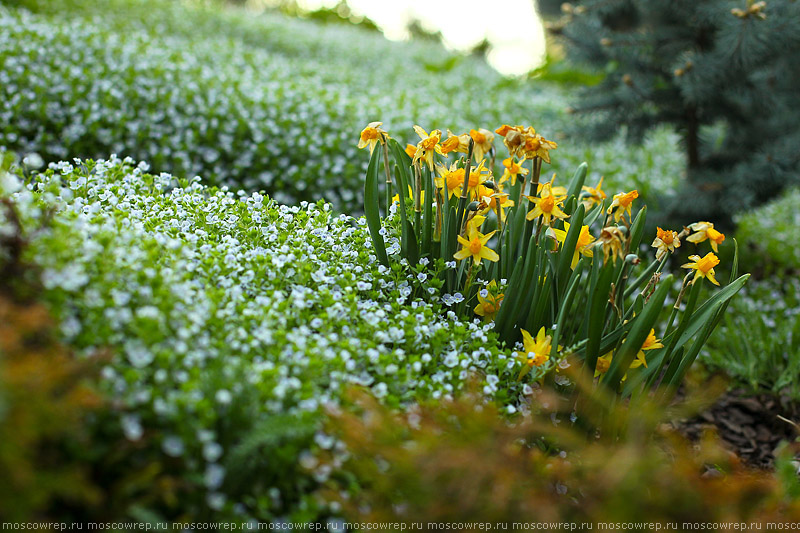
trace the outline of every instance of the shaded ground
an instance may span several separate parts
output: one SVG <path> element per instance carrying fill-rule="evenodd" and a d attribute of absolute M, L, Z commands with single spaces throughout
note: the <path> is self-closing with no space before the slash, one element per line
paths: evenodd
<path fill-rule="evenodd" d="M 733 389 L 722 396 L 709 408 L 693 418 L 674 423 L 678 429 L 690 439 L 696 440 L 707 430 L 714 429 L 727 446 L 748 464 L 758 468 L 772 468 L 774 464 L 774 452 L 780 441 L 792 441 L 799 436 L 798 427 L 792 424 L 800 424 L 800 404 L 791 402 L 788 398 L 769 395 L 755 395 L 742 389 Z"/>

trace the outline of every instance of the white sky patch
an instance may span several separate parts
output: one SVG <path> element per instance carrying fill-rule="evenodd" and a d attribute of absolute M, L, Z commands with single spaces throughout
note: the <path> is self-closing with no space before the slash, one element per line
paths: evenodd
<path fill-rule="evenodd" d="M 488 58 L 490 64 L 502 73 L 509 75 L 523 74 L 543 63 L 545 56 L 545 35 L 543 25 L 536 12 L 533 0 L 494 0 L 490 3 L 483 0 L 346 0 L 354 14 L 369 17 L 381 28 L 387 38 L 395 40 L 407 39 L 408 35 L 405 29 L 410 21 L 416 19 L 428 30 L 441 31 L 445 46 L 456 51 L 469 50 L 486 38 L 491 46 Z M 309 10 L 335 6 L 339 0 L 299 0 L 300 6 Z"/>

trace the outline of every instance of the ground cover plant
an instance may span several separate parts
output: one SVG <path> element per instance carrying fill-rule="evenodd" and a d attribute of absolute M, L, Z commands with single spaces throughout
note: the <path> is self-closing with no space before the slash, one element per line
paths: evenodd
<path fill-rule="evenodd" d="M 512 120 L 520 122 L 530 115 L 554 124 L 554 135 L 571 121 L 565 110 L 567 98 L 557 86 L 504 79 L 477 58 L 454 56 L 432 43 L 391 43 L 374 33 L 346 27 L 329 27 L 272 14 L 255 17 L 235 11 L 225 13 L 170 1 L 115 0 L 108 2 L 14 2 L 22 7 L 0 7 L 0 139 L 0 145 L 22 153 L 37 152 L 47 163 L 75 157 L 98 158 L 114 153 L 148 161 L 154 168 L 183 176 L 201 175 L 210 183 L 267 192 L 282 203 L 327 199 L 338 210 L 354 214 L 361 209 L 361 178 L 367 166 L 351 141 L 353 131 L 380 117 L 391 130 L 413 136 L 413 118 L 443 129 Z M 604 144 L 569 145 L 552 170 L 568 174 L 591 153 L 593 171 L 615 183 L 670 191 L 682 171 L 674 155 L 677 137 L 663 129 L 650 137 L 647 147 L 625 149 L 623 141 L 612 137 Z"/>
<path fill-rule="evenodd" d="M 480 370 L 500 399 L 507 393 L 498 386 L 499 380 L 514 381 L 506 366 L 508 358 L 482 323 L 443 317 L 437 306 L 409 298 L 412 292 L 429 290 L 429 282 L 379 265 L 370 250 L 365 222 L 332 213 L 329 205 L 281 206 L 257 193 L 250 195 L 205 187 L 196 180 L 177 180 L 168 174 L 150 175 L 131 161 L 67 162 L 24 180 L 6 174 L 2 195 L 12 201 L 28 242 L 26 260 L 42 266 L 43 297 L 61 325 L 62 340 L 85 356 L 109 347 L 114 356 L 102 370 L 102 391 L 114 397 L 119 410 L 116 422 L 132 442 L 155 431 L 160 437 L 146 441 L 156 455 L 164 454 L 183 464 L 189 486 L 182 513 L 220 512 L 265 519 L 301 509 L 300 501 L 314 478 L 289 476 L 299 454 L 312 446 L 316 432 L 315 415 L 323 403 L 337 403 L 340 389 L 355 382 L 368 387 L 394 406 L 418 397 L 446 398 L 461 387 L 468 373 Z M 270 453 L 288 454 L 284 461 L 270 461 Z"/>

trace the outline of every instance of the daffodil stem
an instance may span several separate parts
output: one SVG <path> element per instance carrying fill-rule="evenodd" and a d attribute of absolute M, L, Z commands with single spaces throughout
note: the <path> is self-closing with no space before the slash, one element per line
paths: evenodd
<path fill-rule="evenodd" d="M 469 196 L 468 193 L 468 188 L 471 169 L 471 164 L 474 147 L 474 141 L 470 137 L 468 148 L 468 153 L 465 166 L 465 170 L 464 181 L 458 207 L 456 219 L 456 227 L 457 235 L 460 235 L 462 230 L 462 223 Z"/>
<path fill-rule="evenodd" d="M 496 280 L 498 284 L 501 277 L 502 259 L 502 245 L 503 233 L 504 227 L 502 221 L 502 208 L 500 204 L 500 198 L 495 199 L 497 219 L 498 229 L 498 244 L 497 248 L 498 260 L 496 271 Z"/>
<path fill-rule="evenodd" d="M 418 232 L 418 243 L 421 240 L 423 233 L 421 226 L 421 206 L 422 186 L 421 169 L 419 163 L 414 165 L 415 175 L 415 231 Z"/>
<path fill-rule="evenodd" d="M 671 356 L 680 337 L 688 326 L 689 321 L 693 313 L 696 306 L 701 288 L 701 283 L 693 283 L 691 288 L 690 295 L 680 322 L 677 328 L 672 334 L 672 338 L 659 364 L 657 371 L 652 374 L 648 380 L 647 385 L 649 386 L 655 383 L 668 359 Z M 671 361 L 660 383 L 669 383 L 672 376 L 676 371 L 681 361 Z M 671 332 L 669 331 L 677 313 L 680 301 L 676 301 L 676 305 L 673 309 L 666 329 L 662 338 L 666 338 Z M 685 283 L 680 292 L 683 293 L 686 287 Z"/>
<path fill-rule="evenodd" d="M 463 290 L 463 299 L 460 305 L 461 307 L 459 311 L 462 311 L 458 314 L 462 315 L 469 299 L 469 293 L 472 282 L 474 278 L 475 266 L 474 259 L 470 258 L 471 263 L 469 269 L 466 281 Z"/>
<path fill-rule="evenodd" d="M 390 167 L 388 151 L 388 147 L 385 134 L 382 134 L 382 150 L 384 162 L 384 166 L 386 177 L 386 216 L 388 216 L 391 208 L 392 199 L 392 179 L 390 171 Z"/>

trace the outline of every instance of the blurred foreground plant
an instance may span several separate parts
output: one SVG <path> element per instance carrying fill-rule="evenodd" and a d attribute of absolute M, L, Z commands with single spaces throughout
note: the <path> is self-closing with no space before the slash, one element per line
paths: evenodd
<path fill-rule="evenodd" d="M 790 522 L 800 519 L 800 484 L 786 447 L 779 461 L 778 474 L 749 470 L 732 453 L 723 449 L 716 438 L 707 433 L 697 444 L 691 444 L 664 422 L 689 413 L 711 399 L 694 397 L 679 410 L 648 401 L 633 408 L 619 405 L 610 393 L 594 394 L 587 410 L 591 424 L 602 429 L 597 434 L 569 418 L 575 402 L 551 390 L 535 388 L 528 398 L 536 412 L 509 425 L 494 408 L 467 394 L 455 402 L 411 408 L 404 414 L 387 409 L 365 394 L 354 394 L 360 412 L 340 412 L 329 422 L 329 430 L 340 439 L 350 453 L 338 481 L 329 484 L 324 496 L 341 502 L 346 518 L 356 521 L 395 522 L 521 523 L 678 522 L 712 523 L 733 522 Z M 354 497 L 343 497 L 342 487 L 352 488 L 359 485 Z M 572 377 L 586 386 L 592 385 L 576 371 Z"/>
<path fill-rule="evenodd" d="M 616 194 L 609 200 L 600 183 L 593 187 L 584 185 L 588 166 L 582 163 L 566 187 L 542 179 L 542 168 L 557 145 L 530 127 L 504 125 L 492 132 L 481 129 L 458 135 L 449 132 L 444 141 L 440 129 L 429 132 L 416 125 L 419 144 L 402 147 L 374 122 L 361 132 L 359 147 L 370 147 L 371 156 L 366 177 L 364 209 L 376 256 L 385 265 L 411 266 L 428 271 L 441 289 L 437 297 L 463 319 L 477 315 L 492 321 L 501 341 L 511 348 L 522 338 L 523 350 L 518 352 L 520 379 L 538 380 L 561 365 L 577 360 L 608 389 L 625 396 L 657 389 L 674 392 L 722 316 L 731 298 L 745 283 L 750 275 L 737 276 L 738 260 L 735 243 L 729 283 L 700 304 L 704 278 L 718 286 L 715 271 L 720 259 L 712 252 L 690 256 L 689 272 L 677 288 L 670 273 L 661 278 L 668 259 L 683 239 L 696 246 L 711 246 L 716 253 L 726 237 L 709 222 L 697 222 L 679 232 L 660 228 L 652 244 L 657 258 L 646 263 L 640 250 L 644 236 L 646 207 L 634 210 L 638 190 Z M 493 143 L 495 135 L 502 137 L 510 157 L 503 161 L 504 173 L 499 183 L 493 179 L 496 153 Z M 666 309 L 670 313 L 663 328 L 659 320 Z M 666 304 L 668 297 L 675 300 L 671 310 Z M 432 298 L 419 290 L 415 297 Z M 386 182 L 381 195 L 379 182 Z"/>

